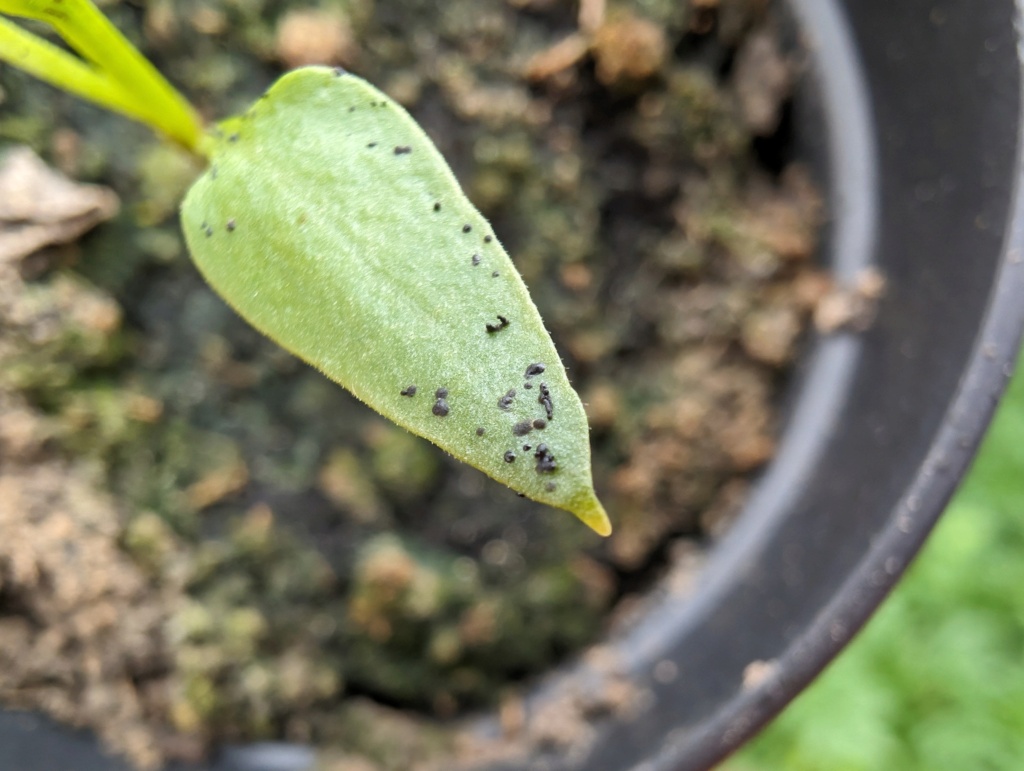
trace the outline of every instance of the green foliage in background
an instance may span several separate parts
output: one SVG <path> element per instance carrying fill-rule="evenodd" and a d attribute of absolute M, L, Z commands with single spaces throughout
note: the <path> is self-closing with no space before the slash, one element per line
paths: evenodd
<path fill-rule="evenodd" d="M 1024 767 L 1024 372 L 1014 380 L 969 477 L 906 578 L 847 652 L 748 749 L 725 765 L 731 771 L 782 769 L 789 771 L 945 771 L 1008 770 Z"/>

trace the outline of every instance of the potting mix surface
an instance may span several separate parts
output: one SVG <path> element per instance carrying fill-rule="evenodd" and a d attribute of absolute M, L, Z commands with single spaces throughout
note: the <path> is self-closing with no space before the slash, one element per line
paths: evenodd
<path fill-rule="evenodd" d="M 528 501 L 386 421 L 247 326 L 203 282 L 183 249 L 176 206 L 198 169 L 188 157 L 117 116 L 107 115 L 9 69 L 0 70 L 0 142 L 28 145 L 73 179 L 110 186 L 122 199 L 120 214 L 73 245 L 0 258 L 0 704 L 41 711 L 96 732 L 110 749 L 149 769 L 169 759 L 198 760 L 217 742 L 283 739 L 321 746 L 323 768 L 353 771 L 424 768 L 458 743 L 451 719 L 491 706 L 514 725 L 517 693 L 545 671 L 600 639 L 616 616 L 682 553 L 696 555 L 729 526 L 755 475 L 774 455 L 781 393 L 829 281 L 814 262 L 823 205 L 805 170 L 790 159 L 791 94 L 803 60 L 780 45 L 778 9 L 766 0 L 449 0 L 340 0 L 312 5 L 266 0 L 106 3 L 105 10 L 210 119 L 242 111 L 285 69 L 311 62 L 341 65 L 379 85 L 421 121 L 514 258 L 586 405 L 592 429 L 594 477 L 616 531 L 603 541 L 572 517 Z M 104 191 L 88 187 L 82 207 L 101 219 L 114 211 Z"/>

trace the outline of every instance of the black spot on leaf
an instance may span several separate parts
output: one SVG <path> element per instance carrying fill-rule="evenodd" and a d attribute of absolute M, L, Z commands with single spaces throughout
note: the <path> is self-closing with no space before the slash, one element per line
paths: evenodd
<path fill-rule="evenodd" d="M 538 418 L 533 421 L 532 426 L 534 429 L 541 430 L 545 429 L 548 423 L 543 419 Z"/>
<path fill-rule="evenodd" d="M 432 411 L 435 416 L 442 417 L 446 417 L 450 411 L 450 407 L 446 400 L 442 398 L 438 398 L 432 408 Z"/>
<path fill-rule="evenodd" d="M 227 221 L 226 226 L 226 230 L 229 232 L 233 232 L 236 228 L 236 221 L 232 218 Z"/>
<path fill-rule="evenodd" d="M 539 387 L 540 389 L 540 394 L 537 401 L 545 408 L 546 414 L 549 421 L 553 419 L 553 403 L 550 396 L 550 391 L 545 383 L 541 383 Z"/>
<path fill-rule="evenodd" d="M 526 368 L 525 377 L 528 378 L 541 374 L 546 371 L 546 366 L 542 363 L 532 363 Z"/>
<path fill-rule="evenodd" d="M 476 435 L 481 437 L 484 436 L 485 432 L 485 428 L 483 427 L 478 427 L 476 430 Z"/>
<path fill-rule="evenodd" d="M 403 396 L 410 397 L 414 396 L 417 392 L 417 385 L 410 385 L 399 393 Z"/>
<path fill-rule="evenodd" d="M 538 473 L 550 473 L 557 470 L 557 466 L 554 455 L 550 452 L 546 444 L 539 444 L 533 456 L 537 461 L 535 469 Z"/>
<path fill-rule="evenodd" d="M 449 393 L 448 389 L 445 387 L 439 387 L 435 392 L 435 397 L 438 399 L 445 399 L 448 397 Z"/>
<path fill-rule="evenodd" d="M 396 156 L 409 154 L 412 152 L 412 148 L 409 146 L 396 146 L 393 151 Z"/>
<path fill-rule="evenodd" d="M 502 315 L 498 315 L 499 324 L 486 323 L 486 331 L 489 333 L 494 333 L 506 328 L 510 323 L 508 319 Z"/>
<path fill-rule="evenodd" d="M 507 463 L 512 463 L 516 460 L 516 455 L 514 451 L 510 450 L 505 452 L 504 457 L 504 461 Z"/>
<path fill-rule="evenodd" d="M 467 233 L 471 232 L 472 228 L 472 226 L 468 224 L 467 224 L 463 226 L 462 231 L 463 233 Z"/>
<path fill-rule="evenodd" d="M 509 411 L 516 396 L 516 389 L 510 389 L 507 393 L 498 400 L 498 407 L 504 411 Z"/>
<path fill-rule="evenodd" d="M 517 423 L 512 427 L 512 431 L 515 436 L 521 437 L 530 433 L 533 427 L 528 419 Z"/>

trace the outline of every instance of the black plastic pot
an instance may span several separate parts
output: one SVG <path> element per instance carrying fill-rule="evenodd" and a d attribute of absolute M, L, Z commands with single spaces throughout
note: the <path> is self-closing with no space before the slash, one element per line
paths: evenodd
<path fill-rule="evenodd" d="M 639 710 L 596 722 L 582 746 L 518 760 L 500 768 L 659 771 L 708 768 L 757 732 L 845 646 L 892 587 L 920 546 L 964 473 L 1010 374 L 1024 324 L 1024 203 L 1021 199 L 1022 73 L 1018 7 L 1015 0 L 789 0 L 800 43 L 810 53 L 810 69 L 797 111 L 797 140 L 829 192 L 831 223 L 829 260 L 839 280 L 851 280 L 868 265 L 879 266 L 889 284 L 875 324 L 864 334 L 841 334 L 816 341 L 801 367 L 780 452 L 735 525 L 712 553 L 696 587 L 681 593 L 669 583 L 655 591 L 630 629 L 607 642 L 622 670 L 642 695 Z M 0 769 L 119 771 L 127 766 L 100 755 L 92 740 L 29 715 L 0 714 Z M 306 771 L 312 755 L 301 747 L 261 746 L 225 750 L 215 771 Z M 601 689 L 605 675 L 581 662 L 532 693 L 526 710 L 536 710 L 582 682 Z M 755 661 L 762 677 L 750 678 Z"/>

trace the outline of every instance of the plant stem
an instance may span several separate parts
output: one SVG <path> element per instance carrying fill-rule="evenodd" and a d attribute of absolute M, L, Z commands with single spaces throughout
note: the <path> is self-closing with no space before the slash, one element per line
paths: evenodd
<path fill-rule="evenodd" d="M 83 59 L 78 58 L 9 21 L 0 18 L 0 58 L 51 84 L 146 124 L 200 156 L 204 154 L 203 132 L 200 120 L 191 106 L 132 45 L 89 0 L 0 0 L 0 12 L 49 23 Z"/>

